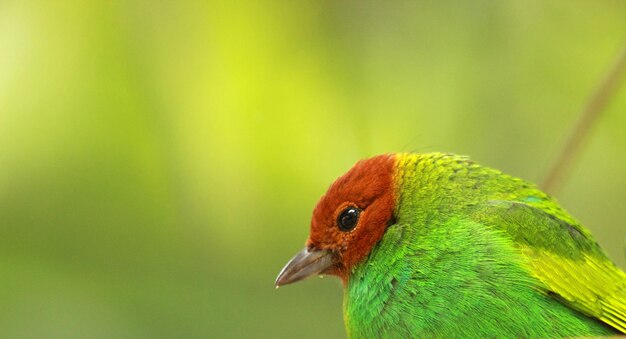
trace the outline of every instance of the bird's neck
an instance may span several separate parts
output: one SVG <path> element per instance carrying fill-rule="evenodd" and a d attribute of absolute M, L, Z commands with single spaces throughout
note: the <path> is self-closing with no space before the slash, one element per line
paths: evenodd
<path fill-rule="evenodd" d="M 345 291 L 344 314 L 349 334 L 363 334 L 367 337 L 393 333 L 403 336 L 418 333 L 439 335 L 442 328 L 452 329 L 465 317 L 481 317 L 488 305 L 494 310 L 507 299 L 516 299 L 520 287 L 528 289 L 529 281 L 524 272 L 514 264 L 517 260 L 510 247 L 501 240 L 477 228 L 455 226 L 455 221 L 437 225 L 435 220 L 406 224 L 401 219 L 398 224 L 390 227 L 380 242 L 372 251 L 367 259 L 353 271 Z M 496 286 L 498 275 L 507 281 L 507 285 Z M 487 280 L 484 278 L 494 275 L 496 279 Z M 520 286 L 513 286 L 512 282 L 517 281 Z"/>

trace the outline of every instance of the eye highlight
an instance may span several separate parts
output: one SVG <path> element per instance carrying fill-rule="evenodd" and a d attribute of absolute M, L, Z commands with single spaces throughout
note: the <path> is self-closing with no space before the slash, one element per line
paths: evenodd
<path fill-rule="evenodd" d="M 349 206 L 342 211 L 339 215 L 337 219 L 337 224 L 340 230 L 344 232 L 348 232 L 355 228 L 358 223 L 359 218 L 361 210 L 353 206 Z"/>

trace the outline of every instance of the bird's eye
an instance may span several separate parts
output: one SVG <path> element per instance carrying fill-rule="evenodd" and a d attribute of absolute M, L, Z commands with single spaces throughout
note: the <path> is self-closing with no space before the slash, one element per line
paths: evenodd
<path fill-rule="evenodd" d="M 348 207 L 342 211 L 339 215 L 337 221 L 338 226 L 341 231 L 346 232 L 350 231 L 355 228 L 358 222 L 359 217 L 361 210 L 355 207 Z"/>

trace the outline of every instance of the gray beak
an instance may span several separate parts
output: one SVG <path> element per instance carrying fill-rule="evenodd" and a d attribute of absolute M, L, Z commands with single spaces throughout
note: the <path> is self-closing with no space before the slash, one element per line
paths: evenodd
<path fill-rule="evenodd" d="M 326 250 L 309 250 L 305 248 L 294 256 L 284 267 L 279 274 L 275 282 L 275 287 L 277 288 L 281 286 L 296 282 L 317 274 L 320 274 L 335 264 L 336 260 L 336 257 L 333 252 Z"/>

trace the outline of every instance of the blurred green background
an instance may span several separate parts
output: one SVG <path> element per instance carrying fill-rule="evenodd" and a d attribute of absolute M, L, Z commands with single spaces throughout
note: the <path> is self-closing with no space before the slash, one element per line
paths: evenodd
<path fill-rule="evenodd" d="M 626 2 L 622 1 L 329 1 L 0 1 L 0 337 L 43 338 L 344 337 L 341 309 L 342 293 L 338 279 L 315 279 L 277 290 L 272 286 L 279 269 L 305 243 L 311 210 L 328 185 L 361 157 L 392 151 L 442 151 L 466 154 L 480 162 L 532 181 L 539 181 L 560 148 L 579 110 L 626 40 Z M 574 172 L 558 195 L 563 205 L 594 232 L 614 260 L 623 267 L 626 206 L 626 88 L 622 88 L 589 139 Z"/>

